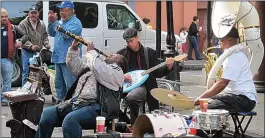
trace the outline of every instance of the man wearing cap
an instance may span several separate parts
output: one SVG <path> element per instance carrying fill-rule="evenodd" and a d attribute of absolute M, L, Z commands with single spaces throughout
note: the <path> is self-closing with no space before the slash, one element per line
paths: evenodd
<path fill-rule="evenodd" d="M 26 83 L 29 69 L 29 60 L 32 56 L 33 58 L 34 53 L 39 52 L 42 48 L 43 46 L 49 49 L 50 47 L 49 45 L 48 34 L 46 30 L 46 27 L 43 21 L 39 19 L 39 13 L 37 7 L 31 7 L 29 10 L 28 15 L 25 19 L 20 22 L 19 27 L 29 38 L 29 39 L 26 43 L 22 45 L 22 64 L 23 68 L 22 75 L 22 86 Z"/>
<path fill-rule="evenodd" d="M 140 105 L 144 103 L 147 101 L 149 109 L 149 111 L 151 111 L 159 108 L 159 104 L 158 101 L 151 96 L 150 92 L 153 88 L 157 88 L 157 85 L 156 78 L 165 76 L 168 72 L 169 73 L 173 66 L 174 61 L 171 57 L 167 61 L 167 66 L 161 68 L 149 74 L 149 77 L 147 81 L 141 86 L 129 92 L 125 99 L 125 101 L 126 105 L 130 107 L 131 124 L 133 125 L 135 121 L 138 116 L 139 110 Z M 133 28 L 130 28 L 124 31 L 123 37 L 127 43 L 127 47 L 117 52 L 117 53 L 122 55 L 125 56 L 128 62 L 129 70 L 127 71 L 141 70 L 141 69 L 145 70 L 147 69 L 147 65 L 148 63 L 149 67 L 150 68 L 160 63 L 157 56 L 156 51 L 148 47 L 144 47 L 139 40 L 139 38 L 137 34 L 137 30 Z M 125 75 L 125 81 L 127 82 L 131 82 L 131 76 L 127 75 Z M 147 54 L 148 53 L 147 57 L 149 58 L 145 57 L 145 50 Z"/>
<path fill-rule="evenodd" d="M 55 63 L 55 68 L 56 72 L 55 79 L 55 86 L 58 100 L 57 103 L 59 103 L 65 96 L 67 91 L 71 86 L 74 82 L 75 78 L 71 71 L 70 71 L 66 65 L 66 57 L 68 48 L 70 47 L 73 40 L 72 38 L 56 30 L 56 27 L 59 25 L 65 30 L 70 32 L 79 36 L 81 36 L 82 29 L 82 25 L 80 21 L 76 16 L 74 13 L 74 5 L 72 2 L 68 1 L 64 1 L 57 7 L 60 8 L 60 14 L 61 20 L 56 20 L 58 19 L 57 14 L 52 11 L 49 11 L 48 18 L 49 23 L 48 26 L 48 32 L 51 37 L 54 37 L 54 45 L 52 57 L 52 62 Z"/>
<path fill-rule="evenodd" d="M 199 105 L 199 98 L 209 98 L 208 109 L 223 109 L 227 110 L 231 112 L 248 112 L 253 110 L 256 104 L 257 100 L 257 96 L 253 80 L 253 75 L 251 72 L 249 63 L 247 55 L 242 51 L 238 51 L 240 52 L 235 52 L 231 55 L 226 58 L 223 63 L 223 71 L 221 79 L 214 84 L 211 88 L 198 97 L 197 97 L 195 101 L 195 105 Z M 238 43 L 238 39 L 239 37 L 237 28 L 232 28 L 230 32 L 225 37 L 220 39 L 221 49 L 225 51 L 231 47 L 236 46 L 243 45 Z"/>

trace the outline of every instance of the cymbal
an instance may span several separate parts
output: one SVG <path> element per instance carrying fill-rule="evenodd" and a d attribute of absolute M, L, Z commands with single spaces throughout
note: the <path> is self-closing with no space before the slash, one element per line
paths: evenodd
<path fill-rule="evenodd" d="M 194 101 L 192 100 L 188 97 L 179 92 L 174 91 L 166 89 L 158 88 L 156 88 L 151 90 L 151 95 L 156 99 L 164 104 L 181 109 L 187 110 L 194 109 Z"/>

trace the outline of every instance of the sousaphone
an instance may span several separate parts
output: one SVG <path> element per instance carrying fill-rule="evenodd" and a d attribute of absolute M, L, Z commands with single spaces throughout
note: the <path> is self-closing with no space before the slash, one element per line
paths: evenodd
<path fill-rule="evenodd" d="M 215 82 L 217 72 L 224 60 L 229 56 L 235 52 L 244 51 L 248 57 L 250 65 L 251 73 L 252 71 L 253 76 L 257 73 L 262 61 L 264 55 L 264 51 L 263 44 L 260 37 L 260 28 L 258 12 L 252 4 L 248 2 L 229 2 L 217 1 L 213 3 L 212 18 L 212 23 L 211 23 L 213 31 L 216 37 L 221 38 L 225 37 L 229 33 L 233 26 L 236 26 L 240 24 L 243 26 L 245 34 L 245 43 L 244 41 L 245 46 L 239 45 L 241 46 L 234 46 L 226 50 L 216 61 L 209 73 L 207 80 L 207 88 L 209 89 Z"/>

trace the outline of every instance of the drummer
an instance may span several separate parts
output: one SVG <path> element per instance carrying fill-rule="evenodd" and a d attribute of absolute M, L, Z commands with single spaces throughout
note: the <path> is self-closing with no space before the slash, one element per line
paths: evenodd
<path fill-rule="evenodd" d="M 211 88 L 207 90 L 201 95 L 197 97 L 194 104 L 197 105 L 199 104 L 199 98 L 209 98 L 208 109 L 223 109 L 227 110 L 231 112 L 249 112 L 253 110 L 256 105 L 257 100 L 257 96 L 253 80 L 253 75 L 251 72 L 249 62 L 247 56 L 242 50 L 238 52 L 234 53 L 226 58 L 223 63 L 223 73 L 221 79 L 214 84 Z M 243 45 L 238 43 L 239 36 L 237 28 L 232 28 L 230 32 L 224 37 L 219 40 L 220 45 L 222 50 L 226 51 L 225 50 L 231 47 L 238 45 Z"/>
<path fill-rule="evenodd" d="M 133 28 L 130 28 L 124 31 L 123 37 L 127 43 L 127 47 L 124 48 L 117 52 L 117 53 L 122 55 L 126 57 L 128 62 L 129 70 L 129 71 L 140 70 L 145 70 L 159 64 L 160 63 L 157 56 L 156 51 L 148 47 L 144 47 L 141 43 L 138 36 L 137 31 L 137 30 Z M 157 87 L 156 77 L 162 77 L 169 73 L 173 66 L 174 60 L 173 58 L 170 58 L 166 61 L 168 61 L 167 66 L 161 68 L 149 74 L 149 77 L 147 81 L 141 86 L 129 92 L 125 99 L 125 103 L 130 109 L 131 124 L 133 125 L 135 121 L 138 116 L 139 110 L 140 105 L 146 102 L 147 101 L 149 109 L 149 111 L 160 108 L 159 107 L 159 103 L 156 99 L 151 96 L 150 91 L 152 89 Z M 126 82 L 130 82 L 132 81 L 131 76 L 127 75 L 125 75 L 125 80 Z M 148 55 L 146 58 L 144 50 L 147 50 Z"/>

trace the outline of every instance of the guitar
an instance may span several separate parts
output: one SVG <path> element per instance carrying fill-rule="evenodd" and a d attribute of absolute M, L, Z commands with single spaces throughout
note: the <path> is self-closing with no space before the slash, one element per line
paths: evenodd
<path fill-rule="evenodd" d="M 167 64 L 167 61 L 163 62 L 147 70 L 137 70 L 125 73 L 130 75 L 132 79 L 132 82 L 130 83 L 125 82 L 123 85 L 123 92 L 126 93 L 127 93 L 136 88 L 140 86 L 148 79 L 149 75 L 149 73 L 150 73 L 161 67 L 162 67 Z M 176 56 L 174 58 L 175 61 L 180 61 L 186 58 L 187 56 L 187 54 L 184 54 Z"/>

